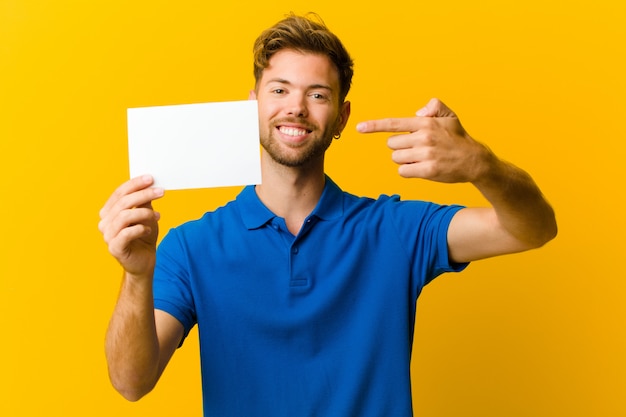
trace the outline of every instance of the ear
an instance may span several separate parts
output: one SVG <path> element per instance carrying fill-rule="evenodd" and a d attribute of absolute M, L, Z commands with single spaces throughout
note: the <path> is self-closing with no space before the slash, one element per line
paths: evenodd
<path fill-rule="evenodd" d="M 249 94 L 248 100 L 256 100 L 256 94 L 255 90 L 251 90 L 250 89 Z"/>
<path fill-rule="evenodd" d="M 339 115 L 338 120 L 337 133 L 341 133 L 345 127 L 348 121 L 350 115 L 351 109 L 351 104 L 349 101 L 345 101 L 341 106 Z"/>

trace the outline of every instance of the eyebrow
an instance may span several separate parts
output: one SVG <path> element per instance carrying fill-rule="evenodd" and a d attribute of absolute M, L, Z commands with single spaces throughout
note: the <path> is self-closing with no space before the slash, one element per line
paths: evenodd
<path fill-rule="evenodd" d="M 273 82 L 274 82 L 287 85 L 291 85 L 293 84 L 289 81 L 285 79 L 279 78 L 272 78 L 267 81 L 266 84 L 267 85 Z M 307 87 L 307 89 L 325 89 L 332 92 L 333 90 L 330 86 L 322 84 L 312 84 Z"/>

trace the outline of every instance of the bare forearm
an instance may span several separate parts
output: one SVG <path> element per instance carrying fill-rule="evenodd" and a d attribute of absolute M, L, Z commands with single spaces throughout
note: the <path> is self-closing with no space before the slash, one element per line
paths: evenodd
<path fill-rule="evenodd" d="M 488 167 L 478 179 L 473 183 L 493 206 L 499 225 L 518 241 L 522 250 L 539 247 L 555 237 L 557 232 L 557 228 L 554 211 L 530 175 L 519 168 L 492 155 Z"/>
<path fill-rule="evenodd" d="M 401 177 L 418 178 L 447 183 L 473 183 L 493 207 L 479 208 L 467 208 L 457 212 L 449 225 L 447 238 L 450 259 L 455 262 L 466 262 L 536 248 L 555 237 L 557 230 L 554 212 L 531 177 L 524 171 L 497 158 L 488 148 L 472 138 L 461 125 L 454 112 L 437 99 L 431 99 L 428 104 L 417 112 L 418 117 L 382 119 L 358 123 L 357 128 L 361 133 L 390 132 L 399 133 L 388 138 L 387 145 L 393 150 L 392 158 L 398 165 Z"/>
<path fill-rule="evenodd" d="M 151 277 L 147 278 L 132 277 L 126 274 L 123 280 L 119 297 L 107 331 L 105 348 L 111 381 L 115 388 L 126 398 L 133 401 L 139 399 L 153 388 L 159 376 L 159 344 L 156 329 L 153 302 Z"/>

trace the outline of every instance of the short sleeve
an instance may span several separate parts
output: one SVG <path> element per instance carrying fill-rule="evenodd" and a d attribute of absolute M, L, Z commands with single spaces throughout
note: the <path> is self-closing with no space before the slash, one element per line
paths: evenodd
<path fill-rule="evenodd" d="M 455 214 L 465 207 L 457 205 L 442 205 L 421 201 L 400 201 L 396 198 L 390 209 L 397 233 L 407 251 L 407 254 L 412 261 L 412 274 L 419 279 L 418 286 L 423 287 L 438 276 L 446 272 L 459 272 L 466 268 L 469 263 L 455 263 L 450 261 L 447 238 L 448 229 L 451 221 Z"/>

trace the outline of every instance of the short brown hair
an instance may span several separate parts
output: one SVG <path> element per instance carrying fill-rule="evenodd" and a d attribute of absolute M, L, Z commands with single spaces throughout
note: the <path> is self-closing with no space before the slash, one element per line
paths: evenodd
<path fill-rule="evenodd" d="M 322 54 L 328 57 L 338 70 L 339 76 L 340 91 L 339 98 L 341 104 L 345 99 L 351 86 L 353 71 L 353 62 L 347 51 L 337 36 L 330 31 L 318 15 L 311 13 L 304 16 L 298 16 L 292 13 L 261 34 L 255 41 L 253 50 L 254 58 L 254 70 L 255 82 L 258 83 L 261 78 L 263 70 L 268 67 L 271 57 L 277 52 L 283 49 L 293 49 L 298 51 Z"/>

